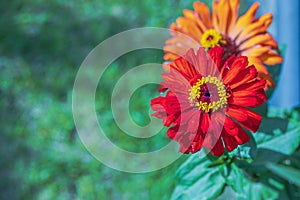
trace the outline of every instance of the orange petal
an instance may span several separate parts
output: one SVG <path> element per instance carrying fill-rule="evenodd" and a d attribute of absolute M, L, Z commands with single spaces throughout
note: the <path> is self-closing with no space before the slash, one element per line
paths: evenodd
<path fill-rule="evenodd" d="M 212 28 L 212 24 L 211 19 L 210 11 L 206 4 L 202 2 L 195 2 L 193 6 L 195 11 L 199 18 L 201 20 L 205 27 L 209 28 L 208 29 Z"/>
<path fill-rule="evenodd" d="M 237 45 L 238 44 L 258 34 L 265 33 L 266 33 L 267 30 L 272 21 L 272 19 L 273 17 L 271 13 L 267 13 L 269 14 L 265 14 L 258 18 L 256 21 L 245 27 L 243 31 L 242 30 L 236 41 Z"/>
<path fill-rule="evenodd" d="M 184 10 L 183 12 L 185 17 L 189 20 L 193 21 L 196 26 L 197 26 L 201 33 L 201 34 L 208 29 L 201 19 L 200 20 L 198 14 L 190 10 Z M 201 36 L 198 38 L 200 41 Z"/>
<path fill-rule="evenodd" d="M 259 8 L 260 4 L 257 2 L 255 2 L 248 10 L 244 15 L 240 17 L 236 23 L 236 24 L 232 29 L 232 30 L 229 34 L 231 38 L 235 38 L 239 35 L 241 31 L 251 23 L 253 22 L 258 8 Z"/>
<path fill-rule="evenodd" d="M 169 73 L 170 71 L 170 62 L 164 62 L 162 65 L 165 72 Z"/>
<path fill-rule="evenodd" d="M 174 60 L 180 56 L 182 56 L 191 48 L 193 48 L 195 50 L 199 49 L 200 45 L 200 44 L 191 37 L 190 37 L 187 35 L 177 32 L 173 31 L 173 37 L 167 40 L 166 42 L 166 46 L 164 46 L 164 51 L 167 53 L 164 55 L 164 59 L 167 60 Z"/>
<path fill-rule="evenodd" d="M 246 56 L 257 57 L 258 57 L 270 51 L 271 47 L 267 46 L 257 46 L 252 48 L 251 48 L 245 51 L 242 51 L 242 54 Z"/>
<path fill-rule="evenodd" d="M 188 49 L 187 47 L 179 46 L 175 44 L 171 44 L 173 45 L 167 45 L 164 47 L 164 51 L 168 53 L 169 55 L 165 55 L 164 59 L 169 60 L 175 60 L 173 59 L 181 56 L 182 56 L 186 53 Z M 170 55 L 171 53 L 173 55 Z"/>
<path fill-rule="evenodd" d="M 216 29 L 221 33 L 223 34 L 227 34 L 227 24 L 230 10 L 229 5 L 229 1 L 223 0 L 221 0 L 217 2 L 213 2 L 213 24 L 215 28 Z"/>
<path fill-rule="evenodd" d="M 183 32 L 188 33 L 196 40 L 199 40 L 201 38 L 202 32 L 197 26 L 194 22 L 188 19 L 183 17 L 178 17 L 176 21 L 178 25 L 182 30 Z"/>
<path fill-rule="evenodd" d="M 179 56 L 175 54 L 171 53 L 166 53 L 163 58 L 165 59 L 163 60 L 174 60 L 178 58 L 179 58 Z"/>
<path fill-rule="evenodd" d="M 175 31 L 180 32 L 181 31 L 179 27 L 178 27 L 176 23 L 172 23 L 170 26 L 171 34 L 175 34 L 171 31 Z"/>
<path fill-rule="evenodd" d="M 263 62 L 264 64 L 269 65 L 274 65 L 279 64 L 283 62 L 283 58 L 275 52 L 270 50 L 271 51 L 269 51 L 261 56 L 260 57 L 260 58 Z"/>
<path fill-rule="evenodd" d="M 276 86 L 275 82 L 273 80 L 272 76 L 269 74 L 259 73 L 259 78 L 262 79 L 266 80 L 266 87 L 264 88 L 266 91 L 268 87 L 273 88 Z"/>
<path fill-rule="evenodd" d="M 220 33 L 224 34 L 228 34 L 229 33 L 236 22 L 238 17 L 238 13 L 239 5 L 240 5 L 239 0 L 221 0 L 217 2 L 213 2 L 213 24 L 216 30 L 217 29 Z"/>
<path fill-rule="evenodd" d="M 185 46 L 189 48 L 197 48 L 197 50 L 200 46 L 200 42 L 199 44 L 198 40 L 195 40 L 190 36 L 186 34 L 178 32 L 174 32 L 173 30 L 173 35 L 175 36 L 171 38 L 166 41 L 166 44 L 176 44 L 176 43 L 180 46 Z"/>
<path fill-rule="evenodd" d="M 274 49 L 278 50 L 278 45 L 276 41 L 271 34 L 267 33 L 269 35 L 270 39 L 262 43 L 262 45 L 266 45 L 267 47 L 267 45 L 272 47 L 272 49 Z"/>
<path fill-rule="evenodd" d="M 218 31 L 219 32 L 220 32 L 219 21 L 218 15 L 216 14 L 220 11 L 218 11 L 217 2 L 213 1 L 212 8 L 212 22 L 214 29 Z"/>
<path fill-rule="evenodd" d="M 267 88 L 268 87 L 273 87 L 271 88 L 275 87 L 275 84 L 272 77 L 269 73 L 266 67 L 259 58 L 255 57 L 248 57 L 249 63 L 249 64 L 253 64 L 257 70 L 258 71 L 258 75 L 260 79 L 265 79 L 266 81 L 266 86 L 268 86 L 264 89 L 266 90 Z"/>
<path fill-rule="evenodd" d="M 251 47 L 258 45 L 262 45 L 262 44 L 274 47 L 275 46 L 277 46 L 277 44 L 275 40 L 273 38 L 269 33 L 265 33 L 267 34 L 262 34 L 255 36 L 254 37 L 247 40 L 240 45 L 239 49 L 242 51 Z"/>
<path fill-rule="evenodd" d="M 231 15 L 231 19 L 228 24 L 227 34 L 228 32 L 229 34 L 236 23 L 238 18 L 238 12 L 240 5 L 240 4 L 239 0 L 233 0 L 229 1 L 230 3 Z"/>
<path fill-rule="evenodd" d="M 254 65 L 258 72 L 261 73 L 268 74 L 268 71 L 266 67 L 265 67 L 260 59 L 256 57 L 249 56 L 248 58 L 249 64 L 250 65 Z"/>

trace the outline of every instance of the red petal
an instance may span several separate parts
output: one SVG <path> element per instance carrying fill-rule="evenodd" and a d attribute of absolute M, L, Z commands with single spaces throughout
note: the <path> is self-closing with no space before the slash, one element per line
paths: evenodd
<path fill-rule="evenodd" d="M 162 85 L 162 86 L 159 87 L 158 90 L 159 93 L 163 93 L 169 88 L 166 88 L 166 87 Z"/>
<path fill-rule="evenodd" d="M 224 51 L 222 47 L 217 46 L 213 48 L 208 51 L 208 53 L 210 57 L 217 67 L 219 69 L 220 69 L 223 63 L 222 62 L 222 58 Z M 211 75 L 215 75 L 216 74 L 212 72 Z"/>
<path fill-rule="evenodd" d="M 200 112 L 196 111 L 195 113 L 195 110 L 190 118 L 188 125 L 187 130 L 191 133 L 197 132 L 199 126 L 200 118 Z"/>
<path fill-rule="evenodd" d="M 265 89 L 260 89 L 255 91 L 245 90 L 241 90 L 232 92 L 231 96 L 228 99 L 228 104 L 230 104 L 245 107 L 247 106 L 254 107 L 261 105 L 262 103 L 266 101 L 266 96 L 264 90 Z"/>
<path fill-rule="evenodd" d="M 227 129 L 223 129 L 223 131 L 225 131 L 236 140 L 238 144 L 243 144 L 249 141 L 250 139 L 249 135 L 237 124 L 236 123 L 236 128 L 239 130 L 237 131 L 234 129 L 229 130 Z M 234 130 L 232 133 L 231 130 Z"/>
<path fill-rule="evenodd" d="M 243 70 L 241 68 L 237 76 L 232 79 L 227 83 L 230 84 L 230 88 L 233 89 L 236 87 L 246 83 L 252 80 L 254 80 L 256 79 L 258 74 L 256 68 L 253 66 L 251 66 Z"/>
<path fill-rule="evenodd" d="M 212 151 L 210 151 L 212 155 L 216 156 L 220 156 L 224 153 L 224 149 L 221 139 L 219 139 L 215 145 L 211 150 Z"/>
<path fill-rule="evenodd" d="M 232 88 L 232 92 L 239 91 L 247 90 L 252 91 L 256 91 L 260 89 L 264 89 L 266 82 L 265 80 L 254 80 L 254 81 L 247 83 L 241 85 L 233 89 Z"/>
<path fill-rule="evenodd" d="M 241 71 L 241 70 L 245 69 L 248 65 L 248 58 L 244 56 L 240 56 L 236 58 L 235 58 L 231 64 L 232 65 L 226 66 L 230 69 L 225 72 L 227 73 L 224 73 L 223 80 L 224 83 L 227 84 L 237 77 Z M 231 63 L 226 63 L 229 64 Z"/>
<path fill-rule="evenodd" d="M 209 128 L 205 136 L 203 143 L 204 146 L 210 149 L 211 149 L 215 146 L 217 142 L 221 137 L 221 133 L 223 124 L 220 124 L 218 120 L 218 116 L 219 114 L 218 112 L 214 112 L 211 117 L 211 121 L 209 125 Z"/>
<path fill-rule="evenodd" d="M 237 135 L 238 135 L 238 131 L 239 131 L 236 123 L 231 119 L 227 116 L 226 117 L 224 123 L 223 130 L 227 130 L 225 131 L 230 132 L 230 134 L 234 136 Z"/>
<path fill-rule="evenodd" d="M 244 107 L 246 106 L 255 107 L 262 104 L 262 101 L 258 101 L 258 98 L 255 96 L 247 96 L 237 97 L 231 96 L 228 100 L 228 104 L 240 106 Z"/>
<path fill-rule="evenodd" d="M 255 132 L 256 132 L 260 125 L 262 120 L 262 116 L 246 108 L 241 107 L 237 107 L 230 106 L 227 110 L 227 114 L 229 114 L 232 118 L 236 119 L 239 123 L 247 129 L 252 131 Z"/>
<path fill-rule="evenodd" d="M 179 125 L 175 125 L 177 126 L 174 126 L 168 129 L 167 134 L 170 139 L 172 139 L 176 140 L 176 138 L 174 137 L 178 136 L 177 133 L 178 133 Z"/>
<path fill-rule="evenodd" d="M 200 128 L 202 133 L 206 133 L 207 132 L 211 121 L 209 115 L 210 114 L 205 113 L 203 114 L 201 119 L 202 119 L 200 124 Z"/>
<path fill-rule="evenodd" d="M 188 133 L 193 133 L 197 132 L 199 126 L 200 120 L 200 112 L 198 110 L 192 109 L 191 110 L 184 112 L 183 111 L 181 115 L 181 119 L 180 123 L 181 125 L 185 125 L 187 126 L 185 131 L 190 132 Z"/>
<path fill-rule="evenodd" d="M 197 63 L 195 66 L 197 70 L 200 74 L 202 76 L 207 76 L 208 74 L 208 68 L 204 66 L 208 65 L 207 64 L 207 56 L 206 52 L 204 48 L 199 48 L 196 56 L 197 61 L 198 65 Z"/>
<path fill-rule="evenodd" d="M 188 80 L 194 77 L 199 74 L 196 70 L 191 60 L 186 60 L 185 58 L 181 57 L 177 59 L 171 64 L 171 68 L 173 68 L 177 70 L 180 73 Z M 195 57 L 195 54 L 193 49 L 191 49 L 186 53 L 185 57 Z"/>
<path fill-rule="evenodd" d="M 223 129 L 222 135 L 223 139 L 226 149 L 230 152 L 235 149 L 238 145 L 237 140 L 236 142 L 235 138 L 230 135 L 224 130 Z"/>

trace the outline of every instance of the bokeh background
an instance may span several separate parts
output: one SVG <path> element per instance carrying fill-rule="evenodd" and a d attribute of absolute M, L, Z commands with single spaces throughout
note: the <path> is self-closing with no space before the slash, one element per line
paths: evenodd
<path fill-rule="evenodd" d="M 73 120 L 71 107 L 72 89 L 75 77 L 81 63 L 90 51 L 103 40 L 122 31 L 138 27 L 168 27 L 182 12 L 186 8 L 192 8 L 193 1 L 165 0 L 146 0 L 142 1 L 130 0 L 99 1 L 93 0 L 88 1 L 32 0 L 23 1 L 19 0 L 6 1 L 0 0 L 0 134 L 0 199 L 168 199 L 176 183 L 175 172 L 178 167 L 188 156 L 183 156 L 171 165 L 161 170 L 144 174 L 132 174 L 116 171 L 105 166 L 91 156 L 79 140 Z M 295 0 L 280 1 L 276 0 L 261 1 L 262 7 L 259 14 L 272 11 L 274 15 L 274 21 L 270 30 L 281 44 L 287 44 L 285 60 L 280 81 L 271 101 L 271 105 L 289 108 L 299 104 L 299 2 Z M 122 132 L 114 123 L 110 107 L 110 95 L 117 80 L 127 71 L 138 65 L 151 62 L 162 63 L 163 51 L 146 49 L 132 52 L 121 57 L 111 64 L 105 73 L 102 82 L 104 89 L 96 94 L 96 110 L 106 117 L 101 123 L 110 139 L 117 145 L 124 149 L 136 152 L 146 152 L 159 149 L 169 142 L 163 130 L 155 136 L 148 139 L 140 139 L 131 137 Z M 130 112 L 134 121 L 140 125 L 146 125 L 149 121 L 149 100 L 157 95 L 157 85 L 148 85 L 138 89 L 131 99 Z M 241 14 L 251 5 L 252 0 L 241 0 Z M 207 1 L 210 5 L 212 0 Z"/>

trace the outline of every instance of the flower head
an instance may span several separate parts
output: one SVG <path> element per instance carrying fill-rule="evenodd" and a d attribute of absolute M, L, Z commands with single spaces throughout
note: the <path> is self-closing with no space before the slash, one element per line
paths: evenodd
<path fill-rule="evenodd" d="M 173 37 L 167 41 L 164 49 L 166 53 L 164 59 L 172 61 L 179 57 L 181 52 L 185 52 L 190 48 L 198 49 L 197 45 L 190 46 L 191 41 L 186 37 L 182 37 L 182 33 L 187 35 L 197 42 L 203 47 L 207 49 L 210 49 L 216 46 L 222 46 L 225 52 L 224 57 L 229 57 L 233 54 L 247 56 L 250 64 L 254 64 L 259 74 L 259 77 L 267 80 L 267 86 L 274 87 L 275 85 L 265 65 L 273 65 L 282 63 L 282 58 L 278 53 L 278 46 L 271 34 L 267 32 L 267 30 L 272 21 L 272 13 L 265 14 L 255 19 L 256 12 L 259 7 L 259 3 L 254 3 L 245 14 L 239 17 L 238 15 L 239 5 L 239 0 L 220 0 L 213 2 L 212 16 L 208 7 L 203 2 L 194 2 L 194 11 L 188 10 L 183 11 L 185 17 L 180 17 L 170 27 Z"/>
<path fill-rule="evenodd" d="M 249 66 L 247 57 L 243 56 L 236 57 L 234 54 L 226 60 L 223 59 L 224 55 L 224 50 L 217 46 L 206 52 L 204 48 L 200 48 L 195 55 L 194 49 L 190 49 L 184 56 L 174 60 L 170 65 L 169 73 L 163 74 L 164 81 L 160 90 L 168 90 L 165 96 L 157 97 L 151 101 L 151 107 L 155 112 L 153 115 L 163 120 L 164 125 L 169 127 L 167 133 L 170 138 L 177 141 L 180 145 L 180 151 L 184 153 L 194 153 L 200 150 L 203 146 L 211 150 L 212 154 L 218 156 L 222 155 L 224 151 L 224 146 L 230 152 L 238 146 L 249 141 L 249 137 L 245 129 L 255 132 L 261 123 L 262 117 L 246 107 L 255 107 L 260 105 L 267 100 L 264 92 L 265 80 L 257 80 L 257 71 L 253 65 Z"/>

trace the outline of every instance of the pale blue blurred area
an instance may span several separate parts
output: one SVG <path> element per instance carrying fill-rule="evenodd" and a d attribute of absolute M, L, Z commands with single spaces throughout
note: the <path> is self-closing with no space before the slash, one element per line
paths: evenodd
<path fill-rule="evenodd" d="M 286 49 L 284 58 L 284 62 L 279 82 L 275 91 L 269 103 L 270 105 L 283 107 L 284 108 L 291 108 L 299 105 L 300 99 L 300 85 L 299 78 L 300 80 L 299 51 L 299 8 L 299 0 L 284 0 L 286 1 L 278 0 L 259 0 L 261 6 L 258 12 L 258 16 L 268 12 L 272 12 L 274 16 L 273 22 L 269 29 L 269 30 L 273 35 L 280 45 L 286 44 Z M 256 2 L 253 0 L 251 0 L 251 2 Z"/>

